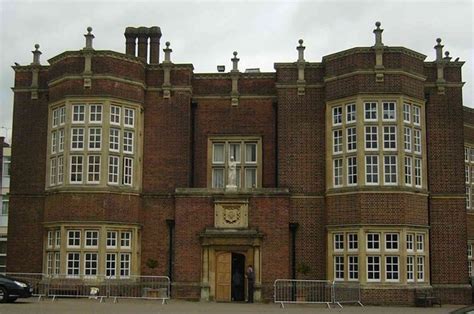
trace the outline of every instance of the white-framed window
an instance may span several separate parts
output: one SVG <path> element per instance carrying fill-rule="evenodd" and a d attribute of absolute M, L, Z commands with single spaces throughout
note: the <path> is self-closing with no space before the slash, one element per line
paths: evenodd
<path fill-rule="evenodd" d="M 2 202 L 1 207 L 2 205 L 0 215 L 3 216 L 7 216 L 9 211 L 9 196 L 7 195 L 3 195 Z M 0 245 L 2 240 L 0 238 Z M 1 251 L 0 249 L 0 253 L 1 255 Z"/>
<path fill-rule="evenodd" d="M 365 149 L 368 150 L 377 150 L 378 148 L 378 127 L 376 126 L 366 126 L 365 129 Z"/>
<path fill-rule="evenodd" d="M 110 108 L 110 124 L 120 125 L 121 107 L 112 105 Z"/>
<path fill-rule="evenodd" d="M 375 185 L 379 183 L 379 176 L 378 155 L 367 155 L 365 159 L 366 159 L 366 184 L 369 185 Z"/>
<path fill-rule="evenodd" d="M 84 256 L 84 275 L 92 277 L 97 276 L 98 262 L 98 254 L 96 253 L 85 253 Z"/>
<path fill-rule="evenodd" d="M 367 256 L 367 281 L 371 282 L 380 281 L 380 256 Z"/>
<path fill-rule="evenodd" d="M 65 137 L 64 129 L 59 129 L 58 132 L 58 150 L 59 152 L 63 152 L 64 150 L 64 135 Z"/>
<path fill-rule="evenodd" d="M 213 168 L 212 171 L 212 187 L 215 188 L 224 188 L 224 169 L 222 168 Z"/>
<path fill-rule="evenodd" d="M 397 156 L 395 155 L 385 155 L 384 158 L 384 184 L 388 185 L 392 185 L 397 184 Z"/>
<path fill-rule="evenodd" d="M 334 180 L 333 181 L 334 187 L 337 187 L 342 186 L 343 182 L 343 160 L 341 159 L 334 159 L 333 162 L 333 176 Z"/>
<path fill-rule="evenodd" d="M 474 163 L 474 149 L 471 149 L 470 152 L 470 159 L 471 163 Z"/>
<path fill-rule="evenodd" d="M 223 143 L 214 143 L 213 146 L 213 163 L 216 164 L 224 164 L 225 160 L 224 155 L 225 155 L 224 150 L 225 144 Z"/>
<path fill-rule="evenodd" d="M 120 253 L 120 276 L 124 278 L 126 278 L 130 276 L 130 266 L 131 254 L 129 253 Z"/>
<path fill-rule="evenodd" d="M 407 157 L 409 156 L 403 158 L 405 162 L 404 164 L 405 170 L 405 185 L 410 186 L 412 186 L 412 157 Z"/>
<path fill-rule="evenodd" d="M 3 169 L 2 176 L 10 176 L 11 174 L 11 157 L 9 156 L 3 156 Z"/>
<path fill-rule="evenodd" d="M 389 251 L 398 251 L 399 247 L 399 234 L 397 233 L 386 233 L 385 236 L 385 250 Z"/>
<path fill-rule="evenodd" d="M 411 132 L 411 128 L 409 127 L 404 127 L 404 150 L 407 152 L 411 152 L 412 147 Z"/>
<path fill-rule="evenodd" d="M 396 126 L 384 126 L 383 129 L 383 137 L 384 147 L 383 145 L 384 150 L 396 150 L 397 146 Z"/>
<path fill-rule="evenodd" d="M 340 129 L 333 131 L 333 154 L 342 153 L 343 147 L 343 145 L 342 130 Z"/>
<path fill-rule="evenodd" d="M 414 282 L 414 256 L 407 256 L 406 267 L 406 271 L 407 281 L 410 282 Z"/>
<path fill-rule="evenodd" d="M 92 123 L 98 123 L 102 122 L 102 105 L 98 104 L 93 104 L 89 106 L 89 122 Z"/>
<path fill-rule="evenodd" d="M 414 161 L 414 170 L 415 186 L 417 187 L 421 187 L 422 185 L 422 160 L 419 158 L 415 158 Z"/>
<path fill-rule="evenodd" d="M 256 164 L 257 162 L 257 144 L 255 143 L 246 143 L 245 146 L 245 162 L 247 163 L 251 163 Z"/>
<path fill-rule="evenodd" d="M 255 168 L 246 168 L 245 171 L 245 187 L 248 188 L 255 188 L 257 185 L 257 169 Z M 237 185 L 239 185 L 238 183 L 237 181 Z"/>
<path fill-rule="evenodd" d="M 52 131 L 51 136 L 51 154 L 53 154 L 57 153 L 58 142 L 58 138 L 57 131 Z"/>
<path fill-rule="evenodd" d="M 119 152 L 120 150 L 120 129 L 112 128 L 110 128 L 109 133 L 109 150 L 115 152 Z"/>
<path fill-rule="evenodd" d="M 347 160 L 347 180 L 348 180 L 347 184 L 350 185 L 356 185 L 357 183 L 357 159 L 354 155 L 353 157 L 348 157 Z"/>
<path fill-rule="evenodd" d="M 57 159 L 58 171 L 58 176 L 57 183 L 59 184 L 63 184 L 64 180 L 64 158 L 63 156 L 59 156 Z"/>
<path fill-rule="evenodd" d="M 472 178 L 473 184 L 474 182 L 474 166 L 469 167 L 471 168 L 471 173 L 470 177 Z"/>
<path fill-rule="evenodd" d="M 50 184 L 51 186 L 56 185 L 57 173 L 57 160 L 56 158 L 52 158 L 50 161 Z"/>
<path fill-rule="evenodd" d="M 364 105 L 364 120 L 367 121 L 377 121 L 378 117 L 377 116 L 377 102 L 365 102 Z"/>
<path fill-rule="evenodd" d="M 346 123 L 352 123 L 356 121 L 356 105 L 354 104 L 347 104 L 346 107 Z"/>
<path fill-rule="evenodd" d="M 90 128 L 88 129 L 89 135 L 89 150 L 99 150 L 101 149 L 102 129 L 100 128 Z"/>
<path fill-rule="evenodd" d="M 465 162 L 469 162 L 470 152 L 470 148 L 465 146 L 464 149 L 464 158 Z"/>
<path fill-rule="evenodd" d="M 123 159 L 123 184 L 126 185 L 130 185 L 131 187 L 133 180 L 133 158 L 125 157 Z"/>
<path fill-rule="evenodd" d="M 128 108 L 124 108 L 124 125 L 128 127 L 134 127 L 135 114 L 135 110 L 133 109 Z"/>
<path fill-rule="evenodd" d="M 342 108 L 341 106 L 337 106 L 332 108 L 333 125 L 341 125 L 342 123 Z"/>
<path fill-rule="evenodd" d="M 413 108 L 413 123 L 416 125 L 420 125 L 421 118 L 420 117 L 421 108 L 418 106 L 414 105 Z"/>
<path fill-rule="evenodd" d="M 53 109 L 52 112 L 52 126 L 53 128 L 58 126 L 59 122 L 59 109 L 57 108 L 58 109 Z"/>
<path fill-rule="evenodd" d="M 237 164 L 240 164 L 241 162 L 241 144 L 239 143 L 229 143 L 229 160 L 230 162 L 232 158 Z"/>
<path fill-rule="evenodd" d="M 135 132 L 129 131 L 124 131 L 123 134 L 123 152 L 132 154 L 133 152 L 134 133 Z"/>
<path fill-rule="evenodd" d="M 53 263 L 54 253 L 52 252 L 48 252 L 47 255 L 47 275 L 52 275 L 53 273 Z"/>
<path fill-rule="evenodd" d="M 396 106 L 395 102 L 383 102 L 383 120 L 386 121 L 395 121 L 396 119 Z"/>
<path fill-rule="evenodd" d="M 352 281 L 357 281 L 359 278 L 359 269 L 358 256 L 348 256 L 348 280 Z"/>
<path fill-rule="evenodd" d="M 346 129 L 347 137 L 347 151 L 350 152 L 355 151 L 357 147 L 357 138 L 356 129 L 355 127 L 351 127 Z"/>
<path fill-rule="evenodd" d="M 466 186 L 466 208 L 469 209 L 470 209 L 471 205 L 471 188 L 468 186 Z"/>
<path fill-rule="evenodd" d="M 107 231 L 106 247 L 109 248 L 116 248 L 117 246 L 117 231 Z"/>
<path fill-rule="evenodd" d="M 344 249 L 344 234 L 340 233 L 336 233 L 338 234 L 334 234 L 334 251 L 343 251 Z"/>
<path fill-rule="evenodd" d="M 411 121 L 411 105 L 406 103 L 404 103 L 403 108 L 403 114 L 404 122 L 406 123 L 410 123 Z"/>
<path fill-rule="evenodd" d="M 340 280 L 344 280 L 344 256 L 334 256 L 334 279 L 340 281 Z"/>
<path fill-rule="evenodd" d="M 422 149 L 421 142 L 421 131 L 417 129 L 415 129 L 413 130 L 414 140 L 414 153 L 421 154 Z"/>
<path fill-rule="evenodd" d="M 357 251 L 358 249 L 358 234 L 356 233 L 348 233 L 347 236 L 348 246 L 348 250 L 351 251 Z"/>
<path fill-rule="evenodd" d="M 413 252 L 414 250 L 414 234 L 409 233 L 409 234 L 406 235 L 406 250 L 409 252 Z"/>
<path fill-rule="evenodd" d="M 131 248 L 131 232 L 120 232 L 120 247 L 123 248 Z"/>
<path fill-rule="evenodd" d="M 99 236 L 99 232 L 96 230 L 86 230 L 85 233 L 85 248 L 97 248 L 98 246 Z"/>
<path fill-rule="evenodd" d="M 85 121 L 85 105 L 81 104 L 82 105 L 77 104 L 79 105 L 73 105 L 72 108 L 72 123 L 84 123 Z"/>
<path fill-rule="evenodd" d="M 67 255 L 67 275 L 70 276 L 79 276 L 80 270 L 80 253 L 76 252 L 68 252 Z"/>
<path fill-rule="evenodd" d="M 61 232 L 60 230 L 56 230 L 55 233 L 55 247 L 56 249 L 60 248 L 61 244 Z"/>
<path fill-rule="evenodd" d="M 84 147 L 84 128 L 72 128 L 71 131 L 71 150 L 82 150 Z"/>
<path fill-rule="evenodd" d="M 48 231 L 47 234 L 47 246 L 48 248 L 52 248 L 53 246 L 54 240 L 53 235 L 54 235 L 53 231 Z"/>
<path fill-rule="evenodd" d="M 54 255 L 54 275 L 58 276 L 61 272 L 61 267 L 60 252 L 55 252 Z"/>
<path fill-rule="evenodd" d="M 417 256 L 417 281 L 419 282 L 423 282 L 424 280 L 424 256 Z"/>
<path fill-rule="evenodd" d="M 70 164 L 70 183 L 75 184 L 82 183 L 83 181 L 83 156 L 79 155 L 72 155 L 74 156 L 70 156 L 71 163 Z"/>
<path fill-rule="evenodd" d="M 473 275 L 473 261 L 471 260 L 469 261 L 468 262 L 468 273 L 471 278 Z"/>
<path fill-rule="evenodd" d="M 470 177 L 470 169 L 468 165 L 465 165 L 465 182 L 467 185 L 470 181 L 469 179 Z"/>
<path fill-rule="evenodd" d="M 379 251 L 380 249 L 380 233 L 367 233 L 366 238 L 367 236 L 367 251 Z"/>
<path fill-rule="evenodd" d="M 468 244 L 468 250 L 467 248 L 468 254 L 468 258 L 472 258 L 472 244 Z"/>
<path fill-rule="evenodd" d="M 416 246 L 417 252 L 423 252 L 424 250 L 424 235 L 422 234 L 416 234 L 416 242 L 417 248 Z"/>
<path fill-rule="evenodd" d="M 111 184 L 118 184 L 119 182 L 119 164 L 120 158 L 117 156 L 109 156 L 108 175 L 108 183 Z"/>
<path fill-rule="evenodd" d="M 59 123 L 60 125 L 64 125 L 65 124 L 66 116 L 66 110 L 65 106 L 63 106 L 59 108 Z"/>
<path fill-rule="evenodd" d="M 79 230 L 68 230 L 67 236 L 68 238 L 68 243 L 67 247 L 70 248 L 79 248 L 81 244 L 81 231 Z"/>
<path fill-rule="evenodd" d="M 107 253 L 106 256 L 106 276 L 108 277 L 115 278 L 116 276 L 116 264 L 117 254 L 115 253 Z"/>
<path fill-rule="evenodd" d="M 397 256 L 385 256 L 385 272 L 386 278 L 385 276 L 386 281 L 394 282 L 398 282 L 399 280 L 399 257 Z"/>

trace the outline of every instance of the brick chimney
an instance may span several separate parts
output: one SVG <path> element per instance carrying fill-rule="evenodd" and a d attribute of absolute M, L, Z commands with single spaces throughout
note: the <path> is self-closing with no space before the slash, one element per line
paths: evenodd
<path fill-rule="evenodd" d="M 153 64 L 159 64 L 159 51 L 160 45 L 161 31 L 158 26 L 154 26 L 149 28 L 145 27 L 127 27 L 124 34 L 126 39 L 126 54 L 138 57 L 148 63 Z"/>
<path fill-rule="evenodd" d="M 127 27 L 125 31 L 124 35 L 126 39 L 126 54 L 129 55 L 135 56 L 136 47 L 137 29 L 133 27 Z"/>
<path fill-rule="evenodd" d="M 160 28 L 156 26 L 152 26 L 154 27 L 149 28 L 150 46 L 150 58 L 149 63 L 152 64 L 159 64 L 159 59 L 160 39 L 162 35 Z"/>

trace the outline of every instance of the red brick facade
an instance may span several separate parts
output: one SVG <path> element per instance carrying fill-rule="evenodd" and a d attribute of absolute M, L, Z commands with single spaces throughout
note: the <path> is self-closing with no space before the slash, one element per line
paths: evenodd
<path fill-rule="evenodd" d="M 297 273 L 298 278 L 329 279 L 328 268 L 328 228 L 376 226 L 383 228 L 424 228 L 429 231 L 429 281 L 420 286 L 440 291 L 444 302 L 470 303 L 465 249 L 467 236 L 474 239 L 474 222 L 468 221 L 466 230 L 465 188 L 463 180 L 463 112 L 460 74 L 462 63 L 443 60 L 424 62 L 425 56 L 404 48 L 383 46 L 383 68 L 376 66 L 376 52 L 372 47 L 356 48 L 324 57 L 322 62 L 276 63 L 274 73 L 246 73 L 238 72 L 206 74 L 194 73 L 192 65 L 168 63 L 151 64 L 132 54 L 93 50 L 67 51 L 49 60 L 50 65 L 15 66 L 12 168 L 8 253 L 8 272 L 45 272 L 44 255 L 45 224 L 101 224 L 139 225 L 140 239 L 138 251 L 139 275 L 169 275 L 173 282 L 173 297 L 196 299 L 202 298 L 204 283 L 203 260 L 208 248 L 233 252 L 256 252 L 248 261 L 260 261 L 258 285 L 263 299 L 271 299 L 274 279 L 291 277 L 298 265 L 309 265 L 309 273 Z M 326 127 L 330 103 L 360 95 L 364 97 L 408 97 L 424 105 L 426 133 L 426 166 L 422 170 L 428 184 L 417 191 L 399 185 L 390 187 L 376 186 L 332 188 L 326 184 L 331 174 L 328 146 L 333 140 Z M 124 187 L 61 186 L 50 189 L 48 182 L 48 143 L 51 106 L 69 99 L 112 99 L 136 104 L 143 118 L 142 145 L 137 144 L 143 155 L 137 162 L 142 174 L 136 189 Z M 255 137 L 260 139 L 261 159 L 258 164 L 261 183 L 253 189 L 232 191 L 211 188 L 211 171 L 210 140 L 214 137 Z M 219 243 L 224 237 L 223 233 L 207 244 L 208 231 L 215 227 L 215 212 L 220 199 L 230 199 L 248 204 L 248 231 L 255 235 Z M 413 304 L 416 284 L 395 284 L 387 288 L 368 284 L 363 287 L 362 301 L 368 303 Z M 443 63 L 445 82 L 437 83 L 436 68 Z M 296 224 L 296 247 L 291 246 L 290 223 Z M 298 68 L 304 65 L 304 82 L 298 79 Z M 32 86 L 34 71 L 39 71 L 37 86 Z M 146 267 L 149 259 L 158 261 L 156 268 Z M 91 61 L 91 74 L 84 70 L 89 57 Z M 233 90 L 232 81 L 237 79 L 237 90 Z M 291 262 L 294 249 L 297 263 Z M 238 105 L 231 105 L 232 99 L 237 99 Z M 465 128 L 465 136 L 474 135 Z M 167 70 L 171 79 L 166 83 Z"/>

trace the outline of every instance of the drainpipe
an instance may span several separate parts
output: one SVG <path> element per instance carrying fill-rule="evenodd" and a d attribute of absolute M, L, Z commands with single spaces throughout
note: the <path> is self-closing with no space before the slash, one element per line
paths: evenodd
<path fill-rule="evenodd" d="M 279 179 L 278 172 L 278 167 L 279 163 L 278 162 L 279 158 L 278 145 L 278 103 L 279 102 L 275 101 L 272 103 L 273 107 L 275 123 L 274 127 L 275 139 L 274 137 L 275 143 L 275 186 L 279 188 L 279 184 L 278 177 Z M 291 225 L 290 228 L 291 230 Z"/>
<path fill-rule="evenodd" d="M 171 219 L 167 219 L 166 222 L 168 226 L 169 236 L 169 245 L 168 264 L 168 276 L 170 280 L 170 282 L 172 282 L 173 268 L 173 257 L 174 253 L 173 244 L 173 232 L 175 224 L 175 221 Z"/>
<path fill-rule="evenodd" d="M 292 279 L 296 279 L 296 232 L 298 228 L 299 224 L 297 223 L 290 223 L 289 226 L 291 234 L 292 251 L 291 252 L 291 265 L 292 263 L 291 269 L 291 273 Z"/>

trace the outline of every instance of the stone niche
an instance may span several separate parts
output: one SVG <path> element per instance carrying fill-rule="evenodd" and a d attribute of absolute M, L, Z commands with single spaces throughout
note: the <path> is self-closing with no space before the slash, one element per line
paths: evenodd
<path fill-rule="evenodd" d="M 215 199 L 214 202 L 215 217 L 214 224 L 214 228 L 248 228 L 248 199 Z"/>

